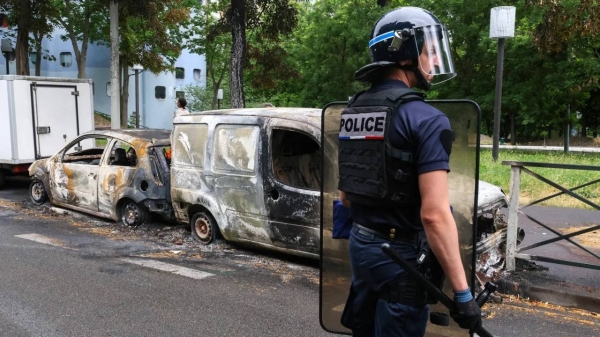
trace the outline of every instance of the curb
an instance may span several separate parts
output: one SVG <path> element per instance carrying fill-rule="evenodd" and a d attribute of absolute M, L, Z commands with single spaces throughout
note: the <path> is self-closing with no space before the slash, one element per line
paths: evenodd
<path fill-rule="evenodd" d="M 554 289 L 551 287 L 544 287 L 521 283 L 503 279 L 502 279 L 497 282 L 498 292 L 506 294 L 517 295 L 521 297 L 527 298 L 542 302 L 547 302 L 556 305 L 581 309 L 593 312 L 600 313 L 600 298 L 585 295 L 584 293 L 571 292 L 558 289 Z"/>

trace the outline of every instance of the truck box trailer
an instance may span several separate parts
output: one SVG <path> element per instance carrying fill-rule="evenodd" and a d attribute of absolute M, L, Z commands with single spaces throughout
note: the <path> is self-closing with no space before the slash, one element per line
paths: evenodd
<path fill-rule="evenodd" d="M 0 76 L 0 189 L 3 185 L 6 176 L 22 174 L 26 175 L 29 165 L 38 159 L 51 156 L 63 147 L 70 140 L 84 132 L 94 130 L 93 87 L 92 80 L 82 79 L 18 76 Z"/>

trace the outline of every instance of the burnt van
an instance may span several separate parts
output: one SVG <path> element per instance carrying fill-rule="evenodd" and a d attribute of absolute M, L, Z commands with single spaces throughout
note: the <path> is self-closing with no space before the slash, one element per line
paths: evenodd
<path fill-rule="evenodd" d="M 193 237 L 207 245 L 220 236 L 226 240 L 272 249 L 303 256 L 318 257 L 320 244 L 320 170 L 321 154 L 320 138 L 321 109 L 272 108 L 221 110 L 190 114 L 175 118 L 172 136 L 171 171 L 171 189 L 174 212 L 178 222 L 190 225 Z"/>

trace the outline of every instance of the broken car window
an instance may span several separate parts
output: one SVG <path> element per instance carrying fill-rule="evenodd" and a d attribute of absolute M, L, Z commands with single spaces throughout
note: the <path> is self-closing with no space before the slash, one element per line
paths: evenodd
<path fill-rule="evenodd" d="M 271 162 L 275 178 L 282 183 L 291 186 L 305 189 L 316 190 L 320 190 L 320 165 L 321 157 L 319 144 L 309 136 L 299 132 L 274 129 L 272 133 L 271 142 Z"/>
<path fill-rule="evenodd" d="M 90 165 L 99 165 L 103 153 L 109 141 L 109 138 L 89 136 L 89 137 L 81 138 L 75 143 L 68 147 L 63 153 L 62 162 L 67 163 Z"/>
<path fill-rule="evenodd" d="M 137 155 L 135 149 L 128 143 L 120 140 L 116 140 L 111 150 L 109 165 L 114 166 L 124 166 L 133 167 L 137 166 Z"/>

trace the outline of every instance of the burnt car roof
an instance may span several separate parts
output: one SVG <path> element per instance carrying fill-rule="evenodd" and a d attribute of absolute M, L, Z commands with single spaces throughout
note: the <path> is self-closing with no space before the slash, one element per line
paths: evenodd
<path fill-rule="evenodd" d="M 311 108 L 290 108 L 284 107 L 276 108 L 252 108 L 234 109 L 216 110 L 196 112 L 181 116 L 175 117 L 175 122 L 184 122 L 192 120 L 193 121 L 206 115 L 237 116 L 268 117 L 266 118 L 279 118 L 297 121 L 303 121 L 307 123 L 320 128 L 322 111 L 321 109 Z"/>
<path fill-rule="evenodd" d="M 171 131 L 163 129 L 118 129 L 116 130 L 94 130 L 86 132 L 81 135 L 101 135 L 121 139 L 130 142 L 136 141 L 140 146 L 155 145 L 170 145 L 171 140 L 170 139 Z"/>

